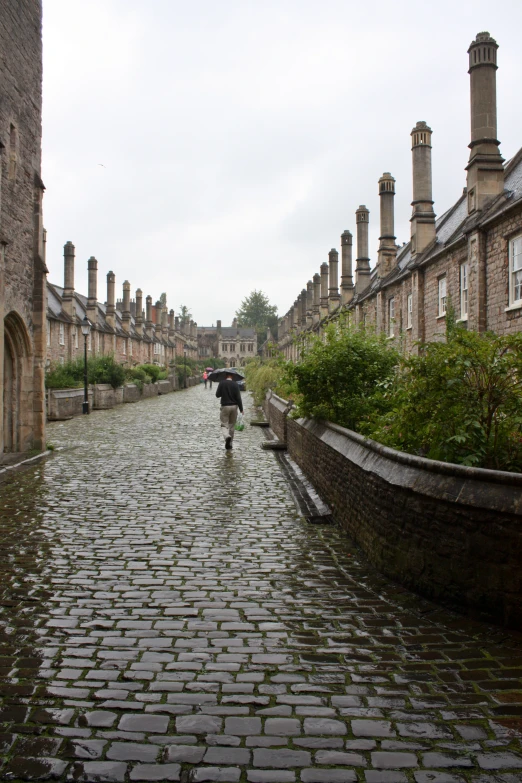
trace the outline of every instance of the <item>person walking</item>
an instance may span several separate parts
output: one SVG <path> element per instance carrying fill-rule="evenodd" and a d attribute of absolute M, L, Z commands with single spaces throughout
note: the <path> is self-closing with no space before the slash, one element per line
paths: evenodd
<path fill-rule="evenodd" d="M 205 390 L 207 387 L 208 375 L 206 371 L 204 371 L 202 378 L 203 378 Z"/>
<path fill-rule="evenodd" d="M 240 391 L 237 382 L 233 380 L 232 374 L 227 374 L 224 380 L 219 382 L 216 392 L 216 397 L 221 399 L 221 409 L 220 413 L 221 431 L 225 439 L 225 450 L 231 450 L 234 436 L 236 419 L 237 421 L 238 409 L 243 414 L 243 406 Z"/>

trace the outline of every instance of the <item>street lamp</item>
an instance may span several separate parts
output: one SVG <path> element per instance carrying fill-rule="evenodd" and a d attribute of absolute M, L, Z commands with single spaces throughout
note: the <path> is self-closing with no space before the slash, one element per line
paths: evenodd
<path fill-rule="evenodd" d="M 89 414 L 88 389 L 88 381 L 87 358 L 87 339 L 90 334 L 91 328 L 91 324 L 86 315 L 81 323 L 81 330 L 84 337 L 84 400 L 82 408 L 83 414 Z"/>

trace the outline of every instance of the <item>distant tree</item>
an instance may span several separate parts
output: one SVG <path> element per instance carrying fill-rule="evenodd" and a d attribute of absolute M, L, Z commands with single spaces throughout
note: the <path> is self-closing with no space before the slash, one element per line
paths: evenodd
<path fill-rule="evenodd" d="M 239 327 L 251 327 L 255 328 L 258 339 L 258 345 L 260 345 L 266 340 L 268 327 L 270 327 L 272 338 L 277 337 L 277 306 L 271 305 L 269 299 L 263 292 L 254 289 L 242 302 L 240 307 L 236 312 Z"/>
<path fill-rule="evenodd" d="M 166 292 L 162 292 L 160 296 L 160 300 L 162 307 L 166 306 L 167 302 L 167 296 Z"/>
<path fill-rule="evenodd" d="M 180 305 L 179 310 L 179 316 L 180 320 L 189 320 L 193 317 L 189 309 L 186 305 Z"/>

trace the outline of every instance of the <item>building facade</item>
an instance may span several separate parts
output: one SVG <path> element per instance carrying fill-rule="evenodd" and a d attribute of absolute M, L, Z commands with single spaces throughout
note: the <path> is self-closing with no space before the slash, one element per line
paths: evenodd
<path fill-rule="evenodd" d="M 44 188 L 41 178 L 42 52 L 41 24 L 42 12 L 40 0 L 0 0 L 0 329 L 0 460 L 4 452 L 21 452 L 33 449 L 41 450 L 45 445 L 45 407 L 44 400 L 46 279 L 44 231 L 42 221 L 42 201 Z"/>
<path fill-rule="evenodd" d="M 288 360 L 296 361 L 307 336 L 321 331 L 325 324 L 347 311 L 353 323 L 375 328 L 386 333 L 390 341 L 408 352 L 416 351 L 419 342 L 444 339 L 446 315 L 451 304 L 458 321 L 468 329 L 508 334 L 522 330 L 522 148 L 507 162 L 501 157 L 497 135 L 496 79 L 498 44 L 486 31 L 478 34 L 468 49 L 471 99 L 471 136 L 466 188 L 456 202 L 437 219 L 434 211 L 431 158 L 432 130 L 425 122 L 417 122 L 411 133 L 413 184 L 410 242 L 398 247 L 394 230 L 395 180 L 388 171 L 377 182 L 380 201 L 380 234 L 376 265 L 371 270 L 368 241 L 369 212 L 363 204 L 356 211 L 356 260 L 353 274 L 353 234 L 346 229 L 341 236 L 341 273 L 339 286 L 339 252 L 334 248 L 329 252 L 328 259 L 303 289 L 279 324 L 279 346 Z"/>
<path fill-rule="evenodd" d="M 257 355 L 257 334 L 254 328 L 248 327 L 239 327 L 235 317 L 231 327 L 222 327 L 220 319 L 215 326 L 197 328 L 198 348 L 198 355 L 200 359 L 209 358 L 218 358 L 224 361 L 226 367 L 244 367 L 249 360 Z"/>
<path fill-rule="evenodd" d="M 106 278 L 106 302 L 98 302 L 98 263 L 95 257 L 88 258 L 88 292 L 87 296 L 74 291 L 75 246 L 69 241 L 64 245 L 64 286 L 47 283 L 46 363 L 61 363 L 84 356 L 84 339 L 81 329 L 82 320 L 88 318 L 92 330 L 87 340 L 88 356 L 111 355 L 120 363 L 132 366 L 144 363 L 167 365 L 184 355 L 197 359 L 197 324 L 193 321 L 181 320 L 175 316 L 174 310 L 168 310 L 166 303 L 159 300 L 152 304 L 152 296 L 147 296 L 143 308 L 143 294 L 140 288 L 135 291 L 135 298 L 131 300 L 131 284 L 127 281 L 122 282 L 122 299 L 116 300 L 116 281 L 114 272 L 108 271 Z"/>

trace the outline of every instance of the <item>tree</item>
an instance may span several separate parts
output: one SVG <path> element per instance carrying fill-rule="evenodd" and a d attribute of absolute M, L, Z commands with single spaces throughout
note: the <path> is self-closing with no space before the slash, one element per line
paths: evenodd
<path fill-rule="evenodd" d="M 260 345 L 266 340 L 268 327 L 270 327 L 272 337 L 276 337 L 277 333 L 277 306 L 271 305 L 267 296 L 261 291 L 255 290 L 241 302 L 241 306 L 236 313 L 239 327 L 251 327 L 255 328 L 258 338 L 258 344 Z"/>
<path fill-rule="evenodd" d="M 165 307 L 167 303 L 167 296 L 166 292 L 162 292 L 160 296 L 160 300 L 159 300 L 163 308 L 164 307 Z"/>
<path fill-rule="evenodd" d="M 192 317 L 192 315 L 189 309 L 186 305 L 180 305 L 179 310 L 179 316 L 181 321 L 185 320 L 189 321 Z"/>

